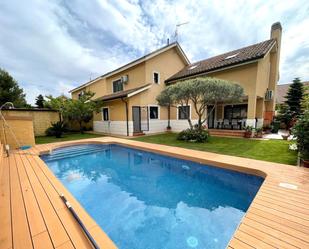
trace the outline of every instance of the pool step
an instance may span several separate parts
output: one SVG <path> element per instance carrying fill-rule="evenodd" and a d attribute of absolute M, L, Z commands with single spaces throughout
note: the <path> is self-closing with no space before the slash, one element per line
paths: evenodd
<path fill-rule="evenodd" d="M 91 150 L 101 149 L 105 148 L 101 146 L 100 147 L 98 146 L 96 147 L 80 147 L 76 148 L 72 147 L 73 148 L 67 148 L 67 149 L 65 148 L 53 151 L 51 155 L 62 155 L 70 153 L 81 152 Z"/>
<path fill-rule="evenodd" d="M 63 159 L 71 157 L 79 156 L 94 153 L 101 152 L 105 150 L 107 148 L 102 147 L 100 148 L 91 148 L 93 149 L 88 148 L 83 150 L 71 152 L 61 153 L 51 154 L 45 157 L 44 161 L 50 161 Z"/>

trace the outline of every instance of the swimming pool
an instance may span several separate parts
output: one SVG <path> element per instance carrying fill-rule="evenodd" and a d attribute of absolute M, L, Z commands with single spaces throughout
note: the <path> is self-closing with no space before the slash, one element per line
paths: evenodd
<path fill-rule="evenodd" d="M 52 154 L 41 157 L 53 172 L 120 249 L 193 248 L 225 248 L 253 199 L 263 181 L 264 178 L 210 166 L 122 146 L 114 144 L 106 145 L 89 144 L 66 147 L 54 150 Z"/>

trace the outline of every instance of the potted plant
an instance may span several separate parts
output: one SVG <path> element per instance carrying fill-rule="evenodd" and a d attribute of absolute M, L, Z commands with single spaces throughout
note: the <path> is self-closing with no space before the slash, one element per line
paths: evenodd
<path fill-rule="evenodd" d="M 263 130 L 266 134 L 270 134 L 272 131 L 272 127 L 269 125 L 265 125 L 263 126 Z"/>
<path fill-rule="evenodd" d="M 244 136 L 246 138 L 252 138 L 253 134 L 253 127 L 251 126 L 246 126 Z"/>
<path fill-rule="evenodd" d="M 263 129 L 261 128 L 256 128 L 255 133 L 256 131 L 255 137 L 258 138 L 262 138 L 263 136 Z"/>
<path fill-rule="evenodd" d="M 172 128 L 169 124 L 166 128 L 167 131 L 171 131 L 172 129 Z"/>
<path fill-rule="evenodd" d="M 309 111 L 307 111 L 299 118 L 294 127 L 292 131 L 292 134 L 296 137 L 297 145 L 298 150 L 302 161 L 303 162 L 303 166 L 309 168 Z"/>

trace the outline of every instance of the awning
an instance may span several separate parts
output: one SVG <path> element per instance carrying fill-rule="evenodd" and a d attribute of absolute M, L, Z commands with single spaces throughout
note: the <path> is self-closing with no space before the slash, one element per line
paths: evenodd
<path fill-rule="evenodd" d="M 95 101 L 107 101 L 124 98 L 128 98 L 140 93 L 150 88 L 151 86 L 151 84 L 147 84 L 136 88 L 129 89 L 124 91 L 122 91 L 107 95 L 105 95 L 94 100 Z"/>

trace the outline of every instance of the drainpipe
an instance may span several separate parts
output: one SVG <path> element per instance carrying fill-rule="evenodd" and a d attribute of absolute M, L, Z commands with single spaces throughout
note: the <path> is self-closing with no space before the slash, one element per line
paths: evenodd
<path fill-rule="evenodd" d="M 126 113 L 126 120 L 127 132 L 127 136 L 129 136 L 129 127 L 128 112 L 128 103 L 125 99 L 124 101 L 124 98 L 121 98 L 121 100 L 125 103 Z"/>
<path fill-rule="evenodd" d="M 172 127 L 170 125 L 170 105 L 168 105 L 168 127 Z"/>

